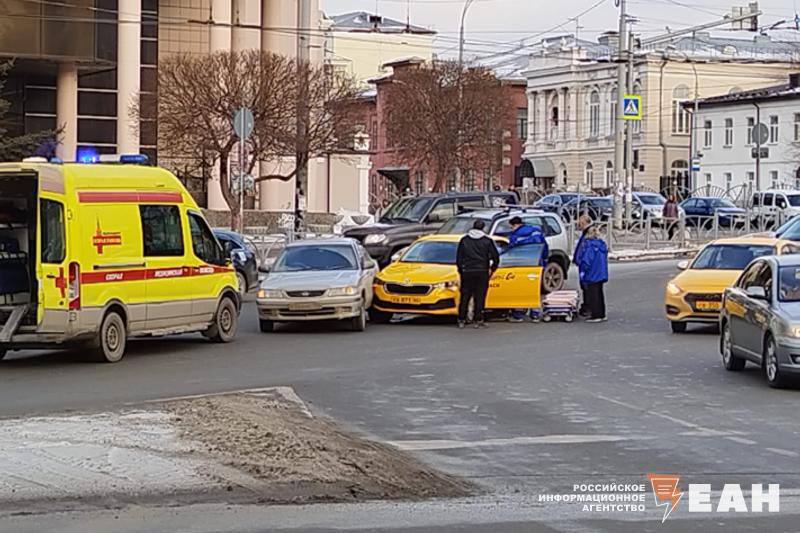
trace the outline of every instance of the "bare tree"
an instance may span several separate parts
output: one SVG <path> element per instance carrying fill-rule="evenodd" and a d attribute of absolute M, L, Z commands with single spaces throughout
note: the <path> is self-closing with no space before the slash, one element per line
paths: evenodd
<path fill-rule="evenodd" d="M 159 62 L 158 81 L 158 123 L 159 153 L 162 163 L 176 170 L 212 165 L 218 166 L 222 193 L 231 211 L 231 222 L 234 227 L 238 224 L 240 212 L 238 199 L 231 189 L 231 179 L 227 162 L 236 152 L 238 140 L 233 128 L 232 118 L 240 107 L 249 107 L 254 114 L 254 131 L 245 144 L 247 156 L 242 167 L 250 175 L 258 162 L 287 158 L 293 159 L 293 169 L 285 174 L 268 174 L 255 176 L 256 182 L 274 179 L 287 181 L 296 175 L 297 166 L 316 156 L 335 151 L 350 132 L 355 130 L 357 117 L 344 103 L 355 97 L 354 84 L 348 80 L 328 78 L 320 66 L 299 66 L 293 59 L 267 52 L 249 50 L 236 52 L 219 52 L 209 55 L 177 54 Z M 302 138 L 298 138 L 296 114 L 303 93 L 307 95 L 310 124 Z M 308 86 L 302 91 L 298 76 L 300 67 L 308 70 Z M 141 103 L 137 102 L 130 113 L 140 117 Z"/>
<path fill-rule="evenodd" d="M 443 190 L 448 176 L 456 172 L 477 171 L 487 168 L 498 168 L 501 155 L 503 132 L 507 127 L 510 103 L 506 88 L 489 69 L 481 67 L 462 69 L 456 61 L 438 61 L 397 71 L 391 79 L 386 100 L 387 137 L 391 145 L 395 146 L 403 159 L 426 166 L 436 173 L 434 187 L 435 192 Z"/>

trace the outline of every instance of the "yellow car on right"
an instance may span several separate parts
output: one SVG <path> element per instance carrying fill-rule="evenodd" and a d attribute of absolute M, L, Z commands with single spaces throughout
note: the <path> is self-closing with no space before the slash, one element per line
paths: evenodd
<path fill-rule="evenodd" d="M 762 256 L 791 254 L 800 252 L 800 243 L 771 237 L 750 235 L 741 237 L 720 239 L 710 242 L 691 260 L 678 262 L 678 268 L 682 271 L 666 284 L 664 300 L 666 316 L 674 333 L 684 333 L 690 323 L 701 323 L 714 324 L 718 323 L 723 291 L 735 282 L 746 266 L 754 259 Z"/>

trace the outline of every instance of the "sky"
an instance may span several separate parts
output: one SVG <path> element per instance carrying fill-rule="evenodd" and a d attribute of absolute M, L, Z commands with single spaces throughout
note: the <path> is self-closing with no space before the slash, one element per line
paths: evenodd
<path fill-rule="evenodd" d="M 595 39 L 601 32 L 617 28 L 619 9 L 614 0 L 475 0 L 468 12 L 465 27 L 466 55 L 479 57 L 512 46 L 507 43 L 527 38 L 528 43 L 540 41 L 544 36 L 576 32 L 575 16 L 586 11 L 579 19 L 579 35 L 583 38 Z M 359 11 L 376 12 L 376 5 L 379 15 L 405 21 L 409 9 L 411 23 L 439 31 L 436 43 L 437 50 L 449 55 L 457 50 L 459 21 L 464 0 L 320 0 L 321 7 L 328 15 Z M 674 30 L 719 19 L 723 15 L 730 12 L 732 5 L 743 6 L 747 4 L 746 0 L 734 0 L 730 4 L 722 0 L 628 0 L 628 13 L 639 19 L 634 30 L 645 37 L 664 33 L 666 27 Z M 763 13 L 759 20 L 760 25 L 768 25 L 783 19 L 793 20 L 800 5 L 800 0 L 761 0 L 758 5 Z"/>

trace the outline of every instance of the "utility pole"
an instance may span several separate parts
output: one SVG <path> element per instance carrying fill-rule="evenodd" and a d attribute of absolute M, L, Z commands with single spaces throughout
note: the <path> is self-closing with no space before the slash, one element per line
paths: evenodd
<path fill-rule="evenodd" d="M 633 121 L 627 119 L 625 122 L 626 146 L 625 167 L 625 219 L 629 224 L 631 220 L 632 200 L 633 174 L 634 170 L 633 165 Z M 628 31 L 628 52 L 626 90 L 627 94 L 633 94 L 634 76 L 634 37 L 632 29 L 633 22 L 631 19 L 630 23 L 631 27 Z"/>
<path fill-rule="evenodd" d="M 619 0 L 620 13 L 619 22 L 617 56 L 617 105 L 615 121 L 615 150 L 614 171 L 615 181 L 612 194 L 613 202 L 613 219 L 616 227 L 621 227 L 622 212 L 620 204 L 620 190 L 622 183 L 620 178 L 623 174 L 625 150 L 625 122 L 623 118 L 624 110 L 624 98 L 626 82 L 627 58 L 628 49 L 627 40 L 628 35 L 627 28 L 626 0 Z"/>
<path fill-rule="evenodd" d="M 297 48 L 296 52 L 297 70 L 298 75 L 304 78 L 298 82 L 298 97 L 296 123 L 296 135 L 295 164 L 297 165 L 295 179 L 296 184 L 295 197 L 295 231 L 301 231 L 305 229 L 305 213 L 307 205 L 308 192 L 307 132 L 309 116 L 308 103 L 308 77 L 310 66 L 310 39 L 311 17 L 310 0 L 298 0 L 297 11 Z"/>

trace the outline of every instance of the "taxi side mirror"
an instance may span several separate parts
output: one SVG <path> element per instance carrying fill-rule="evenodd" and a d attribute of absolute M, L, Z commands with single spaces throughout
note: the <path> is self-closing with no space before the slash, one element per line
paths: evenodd
<path fill-rule="evenodd" d="M 680 270 L 684 270 L 688 269 L 689 265 L 689 261 L 687 260 L 682 260 L 677 263 L 677 268 Z"/>

